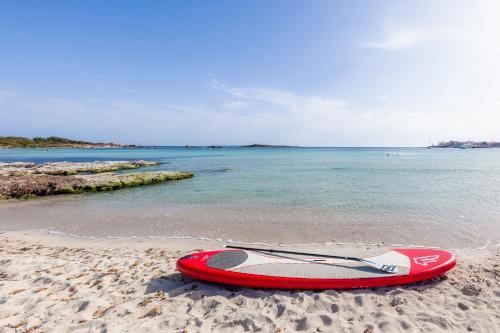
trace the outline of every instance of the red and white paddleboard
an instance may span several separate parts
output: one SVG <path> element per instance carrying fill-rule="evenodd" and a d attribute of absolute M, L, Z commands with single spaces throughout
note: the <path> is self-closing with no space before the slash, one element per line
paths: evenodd
<path fill-rule="evenodd" d="M 194 253 L 180 258 L 177 262 L 177 270 L 185 275 L 202 280 L 233 285 L 264 288 L 295 289 L 332 289 L 363 288 L 405 284 L 432 278 L 442 274 L 454 267 L 456 262 L 453 254 L 447 251 L 435 249 L 395 248 L 391 249 L 360 250 L 356 252 L 342 253 L 341 255 L 356 257 L 389 265 L 394 265 L 398 268 L 392 273 L 385 272 L 362 262 L 351 261 L 306 255 L 296 255 L 236 249 Z"/>

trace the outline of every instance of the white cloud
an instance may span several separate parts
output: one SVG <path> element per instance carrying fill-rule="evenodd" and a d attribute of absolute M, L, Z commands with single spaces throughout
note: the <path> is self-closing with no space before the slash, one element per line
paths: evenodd
<path fill-rule="evenodd" d="M 13 98 L 20 97 L 25 94 L 23 91 L 14 90 L 10 90 L 6 89 L 7 90 L 1 90 L 0 88 L 0 101 L 3 100 L 11 99 Z"/>
<path fill-rule="evenodd" d="M 230 87 L 216 80 L 214 80 L 211 86 L 213 89 L 224 92 L 235 98 L 238 98 L 240 102 L 247 101 L 253 101 L 267 103 L 284 109 L 293 114 L 330 113 L 341 112 L 348 106 L 347 102 L 343 100 L 312 95 L 313 96 L 306 96 L 293 93 L 285 90 L 281 90 L 265 88 L 242 88 Z"/>
<path fill-rule="evenodd" d="M 247 103 L 242 100 L 230 100 L 232 101 L 227 101 L 223 103 L 223 107 L 226 109 L 234 110 L 241 109 L 247 106 Z"/>
<path fill-rule="evenodd" d="M 264 111 L 255 112 L 251 103 L 240 112 L 213 106 L 195 105 L 170 105 L 166 103 L 157 104 L 143 101 L 53 98 L 42 98 L 25 95 L 20 99 L 0 103 L 0 132 L 7 135 L 42 136 L 54 135 L 100 141 L 115 141 L 142 144 L 242 144 L 258 142 L 313 146 L 338 146 L 425 145 L 430 135 L 435 141 L 466 138 L 491 140 L 496 138 L 500 114 L 492 106 L 499 102 L 497 98 L 492 101 L 483 99 L 481 104 L 457 103 L 449 106 L 433 103 L 424 112 L 419 105 L 405 107 L 393 106 L 386 108 L 356 110 L 351 107 L 347 113 L 345 101 L 339 104 L 334 98 L 303 96 L 281 90 L 271 89 L 257 90 L 225 87 L 224 90 L 237 92 L 239 98 L 233 97 L 237 101 L 247 102 L 266 103 Z M 470 117 L 472 108 L 481 110 L 481 117 Z M 295 110 L 321 110 L 299 112 Z"/>
<path fill-rule="evenodd" d="M 382 49 L 387 50 L 398 50 L 410 48 L 415 46 L 419 42 L 423 40 L 427 37 L 426 33 L 420 29 L 414 29 L 398 27 L 388 26 L 385 29 L 386 36 L 382 40 L 376 41 L 366 42 L 362 44 L 362 46 L 372 48 Z"/>

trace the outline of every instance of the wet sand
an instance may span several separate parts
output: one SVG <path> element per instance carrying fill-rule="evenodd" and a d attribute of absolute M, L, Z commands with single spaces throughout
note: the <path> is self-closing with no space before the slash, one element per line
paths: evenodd
<path fill-rule="evenodd" d="M 403 222 L 391 216 L 365 216 L 361 214 L 341 214 L 337 212 L 278 208 L 268 209 L 251 207 L 245 208 L 233 207 L 223 204 L 162 204 L 154 203 L 148 204 L 127 200 L 122 200 L 128 191 L 132 192 L 136 190 L 124 190 L 113 193 L 80 195 L 64 195 L 25 201 L 16 201 L 0 202 L 0 231 L 33 230 L 49 230 L 83 236 L 110 237 L 166 237 L 185 236 L 253 242 L 280 243 L 317 243 L 340 242 L 377 244 L 382 242 L 403 245 L 439 246 L 448 249 L 479 248 L 487 243 L 496 244 L 500 243 L 500 232 L 493 221 L 487 224 L 495 227 L 481 227 L 471 224 L 466 229 L 467 220 L 455 219 L 456 229 L 441 220 L 414 220 Z"/>
<path fill-rule="evenodd" d="M 240 332 L 249 331 L 272 332 L 494 332 L 500 331 L 500 248 L 492 246 L 486 249 L 455 252 L 459 265 L 444 277 L 406 286 L 359 290 L 291 291 L 256 289 L 225 286 L 200 282 L 182 276 L 175 271 L 176 258 L 193 251 L 218 248 L 222 245 L 214 241 L 134 239 L 84 239 L 32 231 L 12 231 L 0 234 L 0 332 L 136 332 L 151 331 L 180 332 Z"/>

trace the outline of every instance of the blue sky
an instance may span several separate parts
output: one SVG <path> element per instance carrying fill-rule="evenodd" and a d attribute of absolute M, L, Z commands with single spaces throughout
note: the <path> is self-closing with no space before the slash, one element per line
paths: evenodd
<path fill-rule="evenodd" d="M 0 3 L 0 135 L 41 136 L 53 135 L 90 140 L 160 145 L 269 143 L 314 146 L 417 146 L 448 139 L 500 140 L 500 22 L 496 17 L 500 10 L 500 1 L 280 1 L 4 1 Z"/>

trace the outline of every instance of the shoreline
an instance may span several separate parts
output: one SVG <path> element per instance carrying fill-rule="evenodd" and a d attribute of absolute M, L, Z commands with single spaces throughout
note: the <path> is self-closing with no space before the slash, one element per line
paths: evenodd
<path fill-rule="evenodd" d="M 310 250 L 326 249 L 332 247 L 384 247 L 427 248 L 431 248 L 447 250 L 455 253 L 481 251 L 491 251 L 500 250 L 500 242 L 488 240 L 480 246 L 472 247 L 453 248 L 441 246 L 433 245 L 410 244 L 385 242 L 335 241 L 303 242 L 292 242 L 248 241 L 237 239 L 229 239 L 209 237 L 201 235 L 145 235 L 115 236 L 111 235 L 105 236 L 81 235 L 52 229 L 5 230 L 0 229 L 0 234 L 5 234 L 14 235 L 35 241 L 47 242 L 48 245 L 54 240 L 59 241 L 67 246 L 83 241 L 82 245 L 91 245 L 92 243 L 114 247 L 116 242 L 118 247 L 122 244 L 130 244 L 128 245 L 149 243 L 153 246 L 162 247 L 164 243 L 182 248 L 189 244 L 195 247 L 207 247 L 211 249 L 219 248 L 226 244 L 253 246 L 264 246 L 282 248 L 284 249 L 289 248 L 299 247 Z"/>
<path fill-rule="evenodd" d="M 500 288 L 500 248 L 457 252 L 458 266 L 443 277 L 409 285 L 371 289 L 318 291 L 257 289 L 210 284 L 184 277 L 175 271 L 175 261 L 180 257 L 194 251 L 220 248 L 221 244 L 208 241 L 141 239 L 116 240 L 112 242 L 108 239 L 80 239 L 34 231 L 0 232 L 0 251 L 2 258 L 0 265 L 0 303 L 0 332 L 9 332 L 15 330 L 40 331 L 128 331 L 161 330 L 171 332 L 238 332 L 259 330 L 266 332 L 382 332 L 420 331 L 451 332 L 461 331 L 492 332 L 500 329 Z"/>
<path fill-rule="evenodd" d="M 86 237 L 108 238 L 128 238 L 135 237 L 164 238 L 181 237 L 221 239 L 251 243 L 288 244 L 313 243 L 338 243 L 390 244 L 402 246 L 414 246 L 437 247 L 449 249 L 481 248 L 486 245 L 495 246 L 500 243 L 499 231 L 494 229 L 461 228 L 449 229 L 445 225 L 453 225 L 452 217 L 440 224 L 431 224 L 433 232 L 427 232 L 419 226 L 429 225 L 427 220 L 414 217 L 412 223 L 408 223 L 400 217 L 344 214 L 333 211 L 243 207 L 208 204 L 185 204 L 167 201 L 161 206 L 154 197 L 169 189 L 173 196 L 182 183 L 177 183 L 170 187 L 154 186 L 108 192 L 42 197 L 35 200 L 13 200 L 0 202 L 0 230 L 8 231 L 21 230 L 49 230 Z M 132 202 L 137 192 L 152 193 L 150 203 Z M 467 219 L 457 219 L 461 224 L 455 224 L 460 228 Z M 352 223 L 354 217 L 357 223 Z"/>

